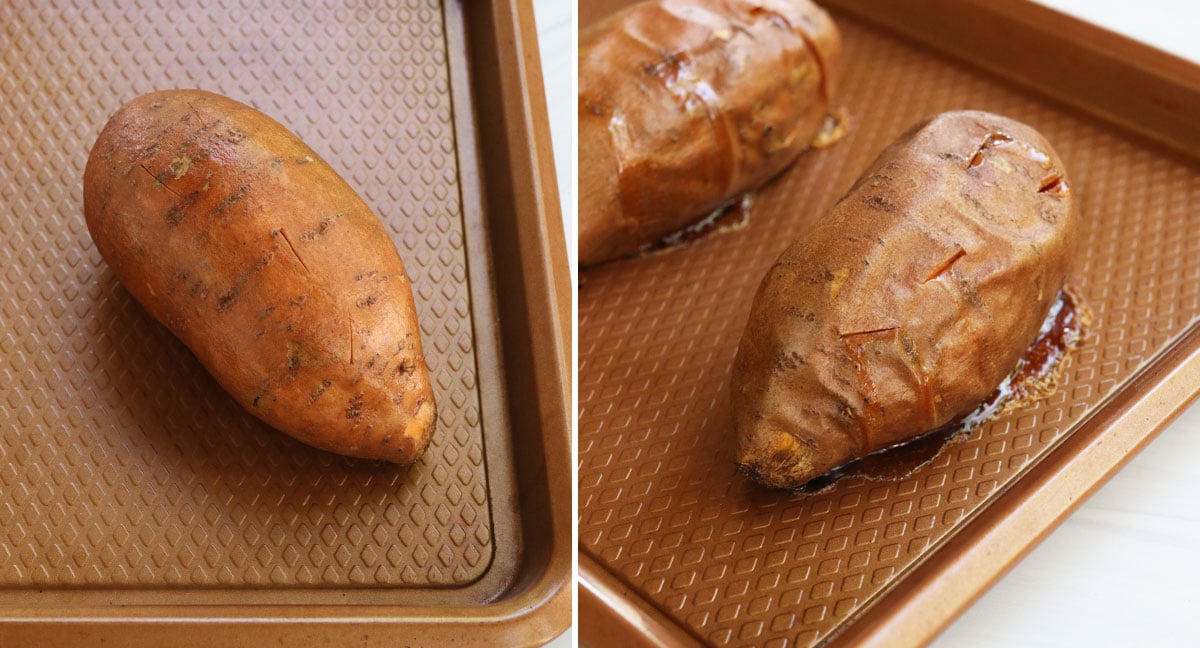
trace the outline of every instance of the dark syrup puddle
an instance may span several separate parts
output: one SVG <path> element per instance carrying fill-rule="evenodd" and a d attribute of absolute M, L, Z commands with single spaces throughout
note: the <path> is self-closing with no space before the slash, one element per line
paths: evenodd
<path fill-rule="evenodd" d="M 666 236 L 658 241 L 645 247 L 643 254 L 654 254 L 664 252 L 676 247 L 690 244 L 703 239 L 717 232 L 741 230 L 749 223 L 750 209 L 754 199 L 754 192 L 749 192 L 714 210 L 702 219 L 684 228 Z"/>

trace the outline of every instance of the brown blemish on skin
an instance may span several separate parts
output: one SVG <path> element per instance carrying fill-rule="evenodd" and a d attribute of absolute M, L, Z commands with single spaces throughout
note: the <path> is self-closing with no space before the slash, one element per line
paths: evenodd
<path fill-rule="evenodd" d="M 810 322 L 815 321 L 816 317 L 814 312 L 809 310 L 805 310 L 793 305 L 784 306 L 783 312 L 788 315 L 794 317 Z"/>
<path fill-rule="evenodd" d="M 322 219 L 315 230 L 311 230 L 301 235 L 301 242 L 310 242 L 318 239 L 325 235 L 333 223 L 344 217 L 344 213 L 340 212 Z"/>
<path fill-rule="evenodd" d="M 348 419 L 355 419 L 361 416 L 363 404 L 363 393 L 357 393 L 349 402 L 348 406 L 345 411 L 346 417 Z"/>
<path fill-rule="evenodd" d="M 189 288 L 189 296 L 202 301 L 207 297 L 209 290 L 201 280 L 197 279 Z"/>
<path fill-rule="evenodd" d="M 259 258 L 250 268 L 249 274 L 253 274 L 262 271 L 273 259 L 275 253 L 268 251 L 264 256 Z"/>
<path fill-rule="evenodd" d="M 219 295 L 217 306 L 219 311 L 222 311 L 226 309 L 231 305 L 238 295 L 240 290 L 240 286 L 235 285 L 220 296 Z"/>
<path fill-rule="evenodd" d="M 331 380 L 322 380 L 320 384 L 310 395 L 308 403 L 311 405 L 324 394 L 327 389 L 331 386 Z"/>
<path fill-rule="evenodd" d="M 360 300 L 356 304 L 358 308 L 363 309 L 371 306 L 377 302 L 376 298 L 372 295 Z"/>
<path fill-rule="evenodd" d="M 218 140 L 231 145 L 237 145 L 244 141 L 248 136 L 243 132 L 234 128 L 230 128 L 215 136 Z"/>
<path fill-rule="evenodd" d="M 230 195 L 225 198 L 212 209 L 209 215 L 216 216 L 221 216 L 225 214 L 231 206 L 241 200 L 249 189 L 249 185 L 242 185 Z"/>
<path fill-rule="evenodd" d="M 964 297 L 968 303 L 980 309 L 991 320 L 991 313 L 987 310 L 986 305 L 979 294 L 977 287 L 965 278 L 958 278 L 959 285 Z"/>
<path fill-rule="evenodd" d="M 177 151 L 181 153 L 185 151 L 203 134 L 225 121 L 224 116 L 210 123 L 205 123 L 201 120 L 202 126 L 198 129 L 194 130 L 178 147 Z"/>
<path fill-rule="evenodd" d="M 775 368 L 776 372 L 782 372 L 795 369 L 802 365 L 806 365 L 807 361 L 795 351 L 793 351 L 785 354 L 782 354 L 776 358 Z"/>
<path fill-rule="evenodd" d="M 834 279 L 834 274 L 827 268 L 822 268 L 821 270 L 810 276 L 805 279 L 806 283 L 812 284 L 831 283 Z M 776 264 L 776 267 L 784 267 L 785 264 Z"/>
<path fill-rule="evenodd" d="M 245 272 L 238 276 L 231 287 L 218 298 L 218 311 L 222 311 L 230 307 L 239 295 L 242 288 L 251 277 L 261 271 L 273 260 L 274 252 L 269 252 L 259 259 Z"/>
<path fill-rule="evenodd" d="M 402 376 L 416 369 L 415 363 L 412 360 L 406 359 L 402 359 L 393 370 L 393 375 Z"/>
<path fill-rule="evenodd" d="M 870 195 L 865 199 L 865 203 L 869 208 L 886 212 L 892 212 L 896 209 L 896 205 L 889 199 L 885 196 L 881 195 Z"/>
<path fill-rule="evenodd" d="M 186 196 L 181 198 L 180 201 L 171 206 L 164 215 L 164 220 L 170 225 L 174 226 L 180 224 L 195 203 L 199 195 L 199 191 L 190 193 Z"/>

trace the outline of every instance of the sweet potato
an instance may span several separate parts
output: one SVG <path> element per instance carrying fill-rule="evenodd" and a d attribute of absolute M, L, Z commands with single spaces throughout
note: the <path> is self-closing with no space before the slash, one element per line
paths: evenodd
<path fill-rule="evenodd" d="M 1062 162 L 1039 132 L 1013 120 L 983 112 L 946 112 L 917 127 L 883 152 L 843 199 L 783 253 L 766 275 L 754 299 L 735 362 L 731 392 L 740 466 L 754 479 L 773 487 L 796 487 L 852 459 L 914 437 L 965 416 L 997 388 L 1035 338 L 1065 279 L 1079 226 Z"/>
<path fill-rule="evenodd" d="M 91 151 L 84 174 L 84 213 L 95 246 L 119 279 L 148 312 L 186 344 L 217 381 L 248 411 L 276 428 L 312 446 L 347 455 L 409 464 L 425 450 L 435 427 L 436 408 L 422 348 L 410 281 L 395 247 L 373 212 L 332 168 L 285 127 L 246 105 L 206 91 L 160 91 L 136 98 L 111 117 Z"/>
<path fill-rule="evenodd" d="M 597 23 L 581 34 L 579 70 L 579 259 L 584 266 L 632 254 L 699 219 L 739 195 L 767 181 L 791 163 L 808 144 L 827 116 L 841 57 L 840 35 L 826 13 L 806 0 L 659 0 L 638 4 Z"/>

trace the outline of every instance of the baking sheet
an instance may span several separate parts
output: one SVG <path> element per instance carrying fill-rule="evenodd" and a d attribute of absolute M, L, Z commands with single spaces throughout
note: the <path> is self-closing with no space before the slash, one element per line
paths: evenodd
<path fill-rule="evenodd" d="M 569 624 L 568 561 L 549 545 L 570 523 L 558 491 L 569 490 L 569 476 L 541 466 L 542 479 L 517 482 L 517 462 L 565 460 L 567 393 L 561 356 L 570 334 L 559 325 L 536 349 L 522 343 L 528 321 L 560 320 L 566 271 L 556 195 L 541 189 L 553 166 L 533 153 L 547 138 L 529 3 L 407 0 L 379 5 L 314 2 L 296 6 L 219 0 L 198 3 L 8 4 L 0 8 L 0 164 L 6 178 L 0 189 L 0 381 L 0 604 L 0 622 L 89 622 L 89 610 L 123 605 L 129 619 L 154 611 L 155 618 L 231 616 L 254 620 L 267 604 L 295 606 L 265 614 L 284 624 L 291 618 L 370 616 L 408 627 L 404 637 L 439 637 L 438 623 L 497 622 L 474 641 L 531 641 Z M 413 287 L 439 412 L 438 431 L 426 455 L 410 468 L 344 458 L 310 448 L 258 422 L 224 393 L 183 345 L 149 317 L 121 286 L 92 245 L 83 221 L 81 178 L 88 151 L 108 117 L 125 102 L 147 91 L 175 87 L 209 89 L 252 105 L 289 127 L 340 172 L 382 219 L 405 262 Z M 525 167 L 504 175 L 484 173 L 474 109 L 481 94 L 497 104 L 492 131 L 507 139 L 488 149 Z M 508 256 L 491 254 L 487 228 L 508 229 L 517 218 L 526 230 Z M 540 380 L 532 394 L 509 396 L 511 380 L 528 390 L 528 377 L 502 367 L 502 355 L 518 358 Z M 498 295 L 493 274 L 501 271 L 529 285 L 528 295 Z M 503 79 L 499 67 L 533 59 L 532 71 Z M 541 421 L 515 420 L 509 407 L 541 411 Z M 535 195 L 527 205 L 505 203 L 503 192 Z M 513 266 L 517 254 L 545 259 L 543 266 Z M 526 611 L 516 615 L 496 602 L 513 603 Z M 389 636 L 377 629 L 362 636 L 379 640 Z M 526 630 L 510 628 L 525 616 Z"/>
<path fill-rule="evenodd" d="M 851 134 L 830 148 L 808 152 L 780 178 L 757 193 L 747 226 L 665 254 L 626 260 L 581 272 L 579 294 L 581 632 L 585 643 L 612 640 L 681 644 L 804 646 L 837 639 L 908 643 L 927 639 L 1167 419 L 1195 395 L 1196 382 L 1185 382 L 1197 343 L 1189 334 L 1200 312 L 1200 244 L 1194 204 L 1200 193 L 1200 166 L 1190 147 L 1194 130 L 1164 128 L 1184 110 L 1165 102 L 1186 94 L 1144 93 L 1177 64 L 1139 68 L 1142 76 L 1108 76 L 1146 99 L 1097 102 L 1085 76 L 1060 84 L 1054 97 L 1011 81 L 1040 56 L 1086 71 L 1089 63 L 1072 44 L 1084 31 L 1038 31 L 1031 21 L 992 20 L 982 3 L 917 2 L 900 9 L 885 2 L 849 2 L 832 13 L 843 34 L 845 61 L 835 101 L 854 120 Z M 1096 317 L 1091 339 L 1070 361 L 1058 392 L 1048 400 L 992 421 L 946 449 L 934 462 L 899 482 L 845 479 L 825 493 L 793 495 L 759 488 L 735 473 L 728 396 L 730 367 L 753 292 L 770 264 L 803 227 L 828 209 L 886 144 L 926 115 L 959 107 L 997 111 L 1035 126 L 1052 142 L 1068 169 L 1086 223 L 1073 277 Z M 1023 57 L 991 57 L 990 73 L 938 50 L 971 50 L 970 34 L 954 37 L 954 24 L 974 24 L 1030 51 Z M 1029 3 L 1005 2 L 1001 10 L 1041 19 Z M 601 3 L 580 17 L 583 25 L 621 3 Z M 1091 113 L 1141 120 L 1120 125 Z"/>

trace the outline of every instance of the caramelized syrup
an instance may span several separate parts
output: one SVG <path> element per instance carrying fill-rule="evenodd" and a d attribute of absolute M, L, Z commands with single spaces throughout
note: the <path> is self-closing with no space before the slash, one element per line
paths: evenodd
<path fill-rule="evenodd" d="M 748 224 L 750 216 L 750 208 L 754 200 L 754 193 L 750 192 L 714 210 L 703 219 L 678 231 L 668 235 L 657 242 L 646 246 L 644 253 L 656 253 L 665 251 L 676 246 L 690 244 L 703 239 L 715 233 L 740 230 Z"/>
<path fill-rule="evenodd" d="M 850 117 L 843 109 L 839 108 L 831 111 L 824 120 L 820 129 L 810 142 L 810 146 L 815 149 L 820 149 L 828 147 L 845 137 L 850 131 L 853 125 Z"/>

